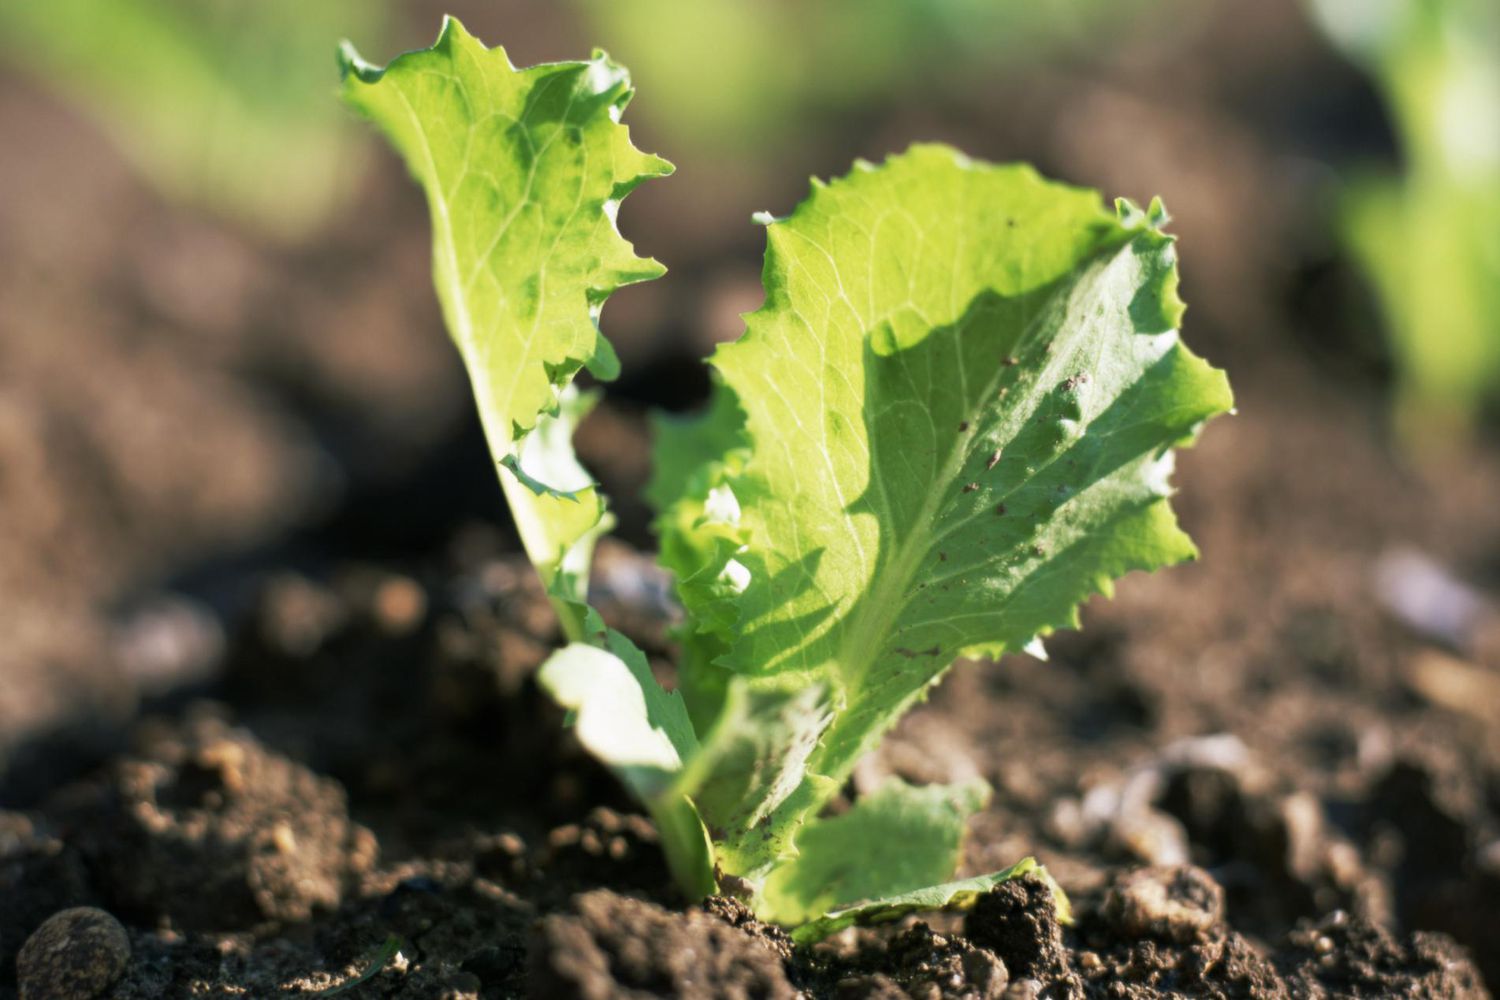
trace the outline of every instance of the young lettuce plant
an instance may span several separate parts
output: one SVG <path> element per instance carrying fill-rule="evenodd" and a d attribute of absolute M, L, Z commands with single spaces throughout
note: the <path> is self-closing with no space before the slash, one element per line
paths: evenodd
<path fill-rule="evenodd" d="M 435 278 L 449 328 L 463 355 L 523 543 L 551 593 L 570 643 L 541 668 L 540 683 L 573 714 L 577 738 L 620 777 L 656 819 L 669 865 L 686 893 L 732 892 L 803 940 L 918 909 L 963 906 L 996 883 L 1038 868 L 1029 858 L 1006 871 L 952 883 L 967 818 L 989 798 L 983 782 L 917 788 L 893 779 L 833 816 L 827 812 L 855 765 L 957 659 L 1039 648 L 1040 636 L 1078 623 L 1077 606 L 1131 569 L 1152 570 L 1196 555 L 1168 506 L 1172 451 L 1232 404 L 1226 378 L 1181 345 L 1175 250 L 1162 206 L 1105 208 L 1096 193 L 1045 181 L 1028 167 L 982 164 L 941 145 L 922 145 L 813 189 L 789 218 L 767 218 L 766 299 L 742 338 L 714 355 L 715 397 L 704 416 L 660 423 L 653 500 L 663 555 L 686 612 L 677 690 L 662 689 L 641 653 L 586 605 L 587 558 L 604 524 L 603 501 L 572 453 L 569 434 L 584 404 L 570 383 L 582 366 L 607 379 L 618 366 L 595 324 L 604 298 L 618 285 L 660 274 L 659 265 L 636 258 L 613 224 L 620 197 L 670 166 L 633 148 L 618 116 L 632 93 L 624 71 L 604 57 L 519 70 L 448 19 L 436 44 L 376 70 L 344 48 L 345 96 L 384 130 L 426 191 L 433 219 Z"/>

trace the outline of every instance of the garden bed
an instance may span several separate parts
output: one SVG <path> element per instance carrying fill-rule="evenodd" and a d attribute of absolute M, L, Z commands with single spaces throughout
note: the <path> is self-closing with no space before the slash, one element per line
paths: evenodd
<path fill-rule="evenodd" d="M 1181 220 L 1187 343 L 1232 375 L 1239 407 L 1179 458 L 1177 508 L 1203 559 L 1150 577 L 1136 575 L 1084 609 L 1084 630 L 1050 639 L 1051 662 L 961 663 L 854 774 L 848 794 L 896 775 L 916 784 L 986 778 L 995 797 L 969 824 L 963 875 L 993 872 L 1034 854 L 1069 893 L 1076 920 L 1066 926 L 1037 882 L 1002 885 L 967 914 L 931 914 L 797 948 L 730 898 L 693 902 L 676 895 L 652 827 L 610 774 L 580 748 L 534 675 L 562 638 L 507 525 L 489 458 L 430 294 L 424 211 L 400 169 L 388 161 L 367 183 L 366 211 L 295 250 L 268 245 L 161 202 L 66 107 L 15 79 L 0 77 L 0 125 L 27 154 L 0 162 L 0 215 L 1 470 L 0 829 L 0 996 L 104 996 L 593 997 L 648 995 L 779 997 L 1487 996 L 1500 975 L 1500 456 L 1482 440 L 1421 461 L 1399 457 L 1389 438 L 1388 378 L 1346 262 L 1307 231 L 1316 184 L 1295 168 L 1313 125 L 1261 104 L 1264 76 L 1241 32 L 1278 54 L 1289 88 L 1362 103 L 1350 73 L 1317 47 L 1289 5 L 1242 5 L 1178 63 L 1183 88 L 1123 59 L 1094 77 L 1031 79 L 1029 106 L 965 106 L 966 126 L 899 107 L 808 154 L 830 170 L 878 135 L 947 133 L 995 159 L 1027 154 L 1055 172 L 1128 193 L 1163 192 Z M 707 391 L 697 357 L 756 303 L 754 252 L 741 233 L 714 245 L 690 205 L 723 206 L 722 177 L 687 169 L 657 202 L 635 195 L 624 227 L 678 273 L 612 300 L 604 323 L 619 341 L 627 372 L 576 442 L 615 504 L 624 540 L 601 549 L 593 602 L 672 679 L 669 587 L 646 555 L 644 404 L 683 409 Z M 755 194 L 783 210 L 802 189 L 759 178 Z"/>
<path fill-rule="evenodd" d="M 1397 469 L 1374 443 L 1361 407 L 1319 398 L 1316 422 L 1298 399 L 1305 373 L 1282 372 L 1273 397 L 1241 378 L 1241 413 L 1187 456 L 1181 510 L 1208 557 L 1172 573 L 1128 580 L 1116 601 L 1091 605 L 1084 632 L 1058 638 L 1050 664 L 1016 656 L 997 664 L 962 664 L 854 778 L 864 788 L 888 772 L 921 782 L 985 776 L 996 799 L 971 825 L 966 868 L 988 872 L 1034 852 L 1071 893 L 1078 923 L 1060 928 L 1047 896 L 1025 883 L 998 890 L 972 913 L 847 934 L 803 952 L 723 898 L 695 907 L 674 896 L 650 826 L 570 737 L 531 674 L 558 637 L 529 569 L 494 536 L 473 532 L 445 548 L 385 562 L 349 559 L 258 569 L 244 584 L 221 681 L 164 698 L 99 772 L 5 816 L 6 980 L 15 946 L 42 917 L 70 905 L 100 905 L 126 923 L 133 953 L 116 996 L 188 995 L 189 989 L 295 994 L 344 984 L 399 947 L 354 996 L 567 995 L 675 989 L 701 995 L 838 995 L 995 996 L 1002 981 L 1034 980 L 1047 995 L 1138 995 L 1185 990 L 1241 995 L 1484 995 L 1476 971 L 1443 930 L 1485 961 L 1500 951 L 1495 935 L 1494 756 L 1489 675 L 1393 620 L 1377 600 L 1380 554 L 1406 544 L 1480 579 L 1495 566 L 1494 468 L 1480 462 L 1445 478 L 1441 497 Z M 599 604 L 670 672 L 665 589 L 649 562 L 620 545 L 601 557 Z M 1345 471 L 1336 483 L 1302 473 L 1334 462 Z M 1259 544 L 1269 530 L 1288 544 Z"/>

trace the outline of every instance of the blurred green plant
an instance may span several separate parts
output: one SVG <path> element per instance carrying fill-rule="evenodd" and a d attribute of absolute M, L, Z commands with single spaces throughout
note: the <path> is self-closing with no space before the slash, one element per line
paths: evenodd
<path fill-rule="evenodd" d="M 820 112 L 830 113 L 936 91 L 959 93 L 993 78 L 998 67 L 1033 62 L 1129 18 L 1161 0 L 895 0 L 827 0 L 814 4 L 780 0 L 631 0 L 574 0 L 593 22 L 593 34 L 617 51 L 630 51 L 635 75 L 658 99 L 662 126 L 671 129 L 675 139 L 727 154 L 752 151 L 763 157 L 767 144 L 785 146 L 802 140 Z"/>
<path fill-rule="evenodd" d="M 328 96 L 329 42 L 354 27 L 365 37 L 380 37 L 387 0 L 252 0 L 24 0 L 0 5 L 0 55 L 89 113 L 151 182 L 170 197 L 204 207 L 272 236 L 293 238 L 314 228 L 332 210 L 347 179 L 346 167 L 362 148 Z"/>
<path fill-rule="evenodd" d="M 1350 178 L 1341 208 L 1342 234 L 1372 283 L 1386 317 L 1392 348 L 1399 367 L 1398 428 L 1410 444 L 1424 444 L 1470 430 L 1478 411 L 1500 388 L 1500 5 L 1491 0 L 1312 0 L 1313 11 L 1329 35 L 1372 74 L 1386 102 L 1401 145 L 1402 171 L 1397 176 L 1367 171 Z"/>

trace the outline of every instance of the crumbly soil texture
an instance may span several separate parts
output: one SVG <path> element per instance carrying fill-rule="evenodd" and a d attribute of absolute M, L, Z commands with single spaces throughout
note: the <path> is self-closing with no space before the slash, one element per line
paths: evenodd
<path fill-rule="evenodd" d="M 1500 469 L 1493 421 L 1471 441 L 1404 452 L 1391 442 L 1389 365 L 1350 264 L 1314 232 L 1323 175 L 1304 166 L 1359 141 L 1346 109 L 1379 109 L 1349 65 L 1327 51 L 1292 0 L 1229 0 L 1232 11 L 1185 24 L 1186 44 L 1121 30 L 1110 51 L 1139 51 L 1081 72 L 976 89 L 936 120 L 913 104 L 838 118 L 806 156 L 742 174 L 754 204 L 734 205 L 724 171 L 693 169 L 632 196 L 621 226 L 676 270 L 670 279 L 613 296 L 603 319 L 628 373 L 580 430 L 578 448 L 611 497 L 624 540 L 600 547 L 592 600 L 672 680 L 671 589 L 653 565 L 640 488 L 647 470 L 644 405 L 687 407 L 707 389 L 699 360 L 759 297 L 751 209 L 789 207 L 811 162 L 825 175 L 915 137 L 945 137 L 988 159 L 1026 159 L 1114 194 L 1166 194 L 1181 236 L 1188 343 L 1231 374 L 1239 405 L 1178 460 L 1176 505 L 1203 558 L 1149 577 L 1133 576 L 1083 610 L 1083 630 L 1048 639 L 1049 658 L 959 664 L 854 773 L 846 799 L 896 775 L 916 784 L 985 778 L 995 795 L 969 825 L 963 875 L 996 871 L 1034 854 L 1070 895 L 1075 921 L 1064 925 L 1040 882 L 1001 885 L 966 913 L 925 914 L 799 948 L 732 899 L 684 900 L 672 888 L 651 823 L 575 741 L 533 677 L 559 639 L 554 619 L 504 520 L 503 500 L 431 293 L 425 207 L 389 157 L 363 183 L 360 211 L 299 248 L 272 247 L 166 202 L 143 185 L 88 121 L 31 82 L 0 73 L 0 613 L 0 1000 L 231 998 L 790 997 L 844 998 L 1483 997 L 1500 990 Z M 534 5 L 526 16 L 470 25 L 523 56 L 588 50 L 562 27 L 562 5 Z"/>
<path fill-rule="evenodd" d="M 1300 496 L 1294 471 L 1341 457 L 1367 476 L 1391 471 L 1355 421 L 1325 438 L 1304 436 L 1290 464 L 1247 422 L 1210 437 L 1186 462 L 1183 514 L 1214 558 L 1125 586 L 1116 601 L 1090 607 L 1084 632 L 1055 637 L 1051 662 L 962 663 L 850 781 L 850 796 L 894 773 L 914 782 L 985 776 L 997 794 L 971 827 L 965 868 L 977 873 L 1036 853 L 1070 893 L 1076 920 L 1062 924 L 1046 885 L 1031 878 L 998 887 L 965 914 L 932 914 L 798 948 L 730 897 L 691 902 L 674 894 L 651 825 L 574 742 L 533 676 L 559 636 L 534 577 L 501 536 L 473 531 L 428 557 L 258 570 L 228 634 L 217 679 L 147 701 L 118 752 L 43 782 L 44 791 L 0 815 L 0 996 L 9 997 L 886 997 L 1484 997 L 1500 971 L 1494 729 L 1483 705 L 1487 633 L 1473 635 L 1475 662 L 1382 611 L 1374 574 L 1436 573 L 1435 567 L 1364 563 L 1346 551 L 1386 525 L 1431 520 L 1418 487 L 1389 487 L 1379 496 Z M 650 558 L 614 542 L 601 548 L 595 598 L 609 620 L 633 634 L 670 678 L 672 605 Z M 1299 558 L 1281 558 L 1249 539 L 1271 530 L 1302 535 Z M 1481 511 L 1479 494 L 1454 500 L 1457 517 Z M 1275 436 L 1291 432 L 1292 415 L 1269 419 Z M 1432 553 L 1461 539 L 1426 536 Z M 1468 682 L 1465 699 L 1438 689 Z"/>

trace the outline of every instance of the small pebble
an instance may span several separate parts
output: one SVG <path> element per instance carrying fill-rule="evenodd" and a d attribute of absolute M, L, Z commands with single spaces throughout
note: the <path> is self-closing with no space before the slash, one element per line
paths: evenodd
<path fill-rule="evenodd" d="M 58 912 L 42 923 L 23 945 L 15 961 L 20 1000 L 91 1000 L 102 995 L 124 972 L 130 960 L 129 939 L 122 925 L 106 911 L 90 907 L 77 907 Z"/>
<path fill-rule="evenodd" d="M 1042 988 L 1042 983 L 1038 980 L 1030 978 L 1024 978 L 1011 982 L 1004 994 L 1004 1000 L 1035 1000 L 1040 995 Z"/>

